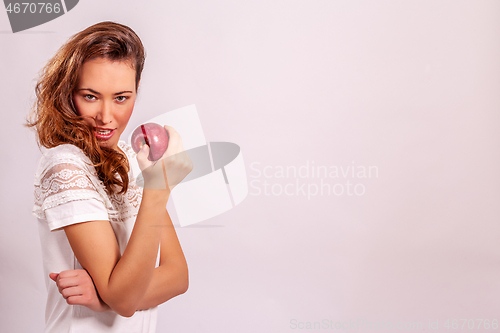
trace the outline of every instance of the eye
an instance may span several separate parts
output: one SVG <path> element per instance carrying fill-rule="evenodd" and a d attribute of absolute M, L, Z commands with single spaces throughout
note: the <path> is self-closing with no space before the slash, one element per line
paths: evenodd
<path fill-rule="evenodd" d="M 130 97 L 124 96 L 117 96 L 116 99 L 118 102 L 123 102 L 129 98 Z"/>
<path fill-rule="evenodd" d="M 96 98 L 95 96 L 90 94 L 87 94 L 83 96 L 84 98 L 85 99 L 89 101 L 93 101 L 97 99 Z"/>

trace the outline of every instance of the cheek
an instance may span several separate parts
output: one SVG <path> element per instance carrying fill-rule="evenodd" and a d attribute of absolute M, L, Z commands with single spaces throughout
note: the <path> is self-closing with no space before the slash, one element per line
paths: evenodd
<path fill-rule="evenodd" d="M 87 106 L 86 107 L 81 104 L 83 103 L 79 103 L 78 99 L 73 99 L 74 106 L 78 115 L 83 117 L 83 120 L 87 123 L 93 126 L 95 126 L 94 119 L 93 119 L 95 115 L 94 115 L 92 110 Z"/>
<path fill-rule="evenodd" d="M 122 111 L 117 116 L 117 120 L 120 122 L 121 126 L 125 127 L 128 123 L 133 111 L 133 105 L 125 108 L 119 111 Z"/>
<path fill-rule="evenodd" d="M 73 98 L 73 103 L 76 110 L 76 113 L 81 116 L 86 116 L 90 115 L 91 112 L 92 111 L 87 108 L 89 107 L 85 107 L 78 98 Z"/>
<path fill-rule="evenodd" d="M 128 106 L 127 106 L 125 114 L 128 122 L 128 118 L 129 120 L 133 112 L 135 105 L 135 96 L 134 96 Z"/>

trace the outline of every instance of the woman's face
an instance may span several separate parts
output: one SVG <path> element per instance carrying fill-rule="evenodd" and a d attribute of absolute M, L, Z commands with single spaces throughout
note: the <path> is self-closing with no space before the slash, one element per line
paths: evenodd
<path fill-rule="evenodd" d="M 120 136 L 127 125 L 134 107 L 136 96 L 136 91 L 135 82 L 136 72 L 131 66 L 129 62 L 112 62 L 103 58 L 98 58 L 89 60 L 84 63 L 79 74 L 77 85 L 72 95 L 73 101 L 79 115 L 84 117 L 86 121 L 94 127 L 94 133 L 98 140 L 101 147 L 108 147 L 118 150 L 117 146 Z"/>

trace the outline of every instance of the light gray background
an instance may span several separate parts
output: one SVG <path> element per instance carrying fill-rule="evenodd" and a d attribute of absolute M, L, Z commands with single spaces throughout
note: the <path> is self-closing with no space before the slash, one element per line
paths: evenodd
<path fill-rule="evenodd" d="M 320 178 L 264 178 L 249 166 L 299 166 L 314 162 L 316 166 L 378 166 L 379 176 L 368 179 L 351 179 L 351 183 L 362 183 L 367 192 L 361 196 L 256 195 L 253 188 L 245 201 L 229 212 L 193 227 L 177 229 L 190 267 L 190 291 L 160 306 L 157 332 L 279 332 L 302 331 L 292 328 L 291 321 L 310 322 L 326 319 L 340 322 L 359 319 L 388 322 L 424 322 L 451 319 L 500 319 L 499 263 L 500 135 L 500 2 L 493 0 L 343 1 L 333 0 L 177 1 L 83 0 L 63 17 L 22 33 L 11 34 L 6 12 L 0 9 L 1 183 L 0 332 L 42 332 L 45 296 L 37 224 L 31 213 L 34 170 L 40 156 L 33 133 L 21 126 L 33 102 L 33 88 L 38 71 L 69 36 L 98 21 L 113 20 L 129 25 L 142 37 L 148 56 L 132 123 L 136 124 L 167 111 L 192 104 L 197 106 L 207 140 L 235 142 L 241 146 L 249 179 L 255 186 L 265 180 L 275 185 L 275 193 L 288 183 L 320 183 Z M 347 179 L 323 179 L 332 185 Z"/>

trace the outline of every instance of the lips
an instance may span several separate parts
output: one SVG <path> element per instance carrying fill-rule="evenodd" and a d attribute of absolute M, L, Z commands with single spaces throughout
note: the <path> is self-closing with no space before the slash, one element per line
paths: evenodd
<path fill-rule="evenodd" d="M 94 128 L 94 132 L 98 140 L 107 140 L 111 138 L 114 134 L 115 133 L 115 129 L 96 128 Z"/>

